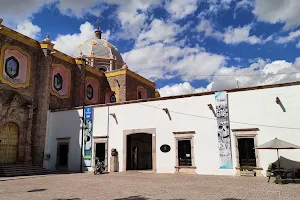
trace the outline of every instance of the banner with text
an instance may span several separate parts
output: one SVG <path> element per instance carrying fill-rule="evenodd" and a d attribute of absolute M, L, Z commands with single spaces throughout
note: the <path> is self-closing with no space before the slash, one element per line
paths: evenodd
<path fill-rule="evenodd" d="M 84 137 L 84 166 L 87 167 L 91 167 L 92 165 L 92 141 L 93 123 L 93 108 L 89 106 L 88 106 L 84 108 Z"/>
<path fill-rule="evenodd" d="M 225 92 L 216 92 L 215 94 L 216 108 L 217 125 L 218 133 L 218 142 L 220 161 L 220 168 L 223 169 L 233 169 L 232 162 L 231 139 L 230 136 L 229 117 L 228 102 L 227 93 Z"/>

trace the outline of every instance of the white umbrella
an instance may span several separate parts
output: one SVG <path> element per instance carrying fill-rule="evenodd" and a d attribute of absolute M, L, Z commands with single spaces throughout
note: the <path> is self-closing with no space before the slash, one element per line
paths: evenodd
<path fill-rule="evenodd" d="M 277 150 L 278 161 L 279 171 L 279 176 L 280 174 L 280 166 L 279 155 L 278 150 L 281 149 L 300 149 L 300 146 L 295 145 L 284 141 L 276 138 L 255 148 L 256 149 L 262 149 Z"/>

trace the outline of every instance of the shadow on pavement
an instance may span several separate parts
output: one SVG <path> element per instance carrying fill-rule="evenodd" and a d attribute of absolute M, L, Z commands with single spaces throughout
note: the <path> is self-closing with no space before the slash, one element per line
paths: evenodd
<path fill-rule="evenodd" d="M 40 192 L 48 190 L 46 189 L 35 189 L 27 191 L 28 192 Z"/>
<path fill-rule="evenodd" d="M 223 199 L 221 200 L 240 200 L 242 199 L 230 198 L 225 198 Z"/>
<path fill-rule="evenodd" d="M 152 199 L 140 196 L 132 196 L 124 198 L 113 199 L 116 200 L 150 200 Z M 185 199 L 171 199 L 174 200 L 187 200 Z M 154 200 L 158 200 L 160 199 L 156 199 Z"/>
<path fill-rule="evenodd" d="M 55 200 L 81 200 L 81 198 L 59 198 L 57 199 L 52 199 Z"/>

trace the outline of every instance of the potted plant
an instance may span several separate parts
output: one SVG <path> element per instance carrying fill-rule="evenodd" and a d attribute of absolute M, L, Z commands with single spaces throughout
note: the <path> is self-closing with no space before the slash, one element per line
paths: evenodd
<path fill-rule="evenodd" d="M 300 168 L 298 168 L 297 170 L 296 168 L 295 175 L 296 178 L 300 178 Z"/>
<path fill-rule="evenodd" d="M 271 176 L 272 171 L 271 173 L 271 171 L 276 169 L 276 163 L 270 163 L 268 167 L 268 170 L 266 172 L 267 177 Z"/>

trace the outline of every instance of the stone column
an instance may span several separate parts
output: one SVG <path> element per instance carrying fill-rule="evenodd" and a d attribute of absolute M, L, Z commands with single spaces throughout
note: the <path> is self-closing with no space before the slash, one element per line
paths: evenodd
<path fill-rule="evenodd" d="M 110 164 L 110 172 L 118 172 L 119 170 L 118 154 L 118 153 L 116 149 L 112 149 L 111 151 Z"/>
<path fill-rule="evenodd" d="M 28 105 L 28 127 L 26 136 L 25 140 L 24 151 L 24 163 L 27 164 L 32 164 L 31 147 L 31 136 L 32 128 L 33 112 L 33 105 Z"/>

